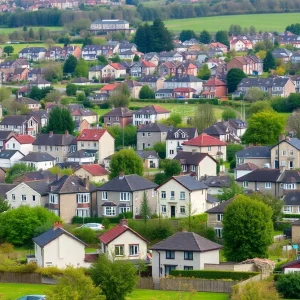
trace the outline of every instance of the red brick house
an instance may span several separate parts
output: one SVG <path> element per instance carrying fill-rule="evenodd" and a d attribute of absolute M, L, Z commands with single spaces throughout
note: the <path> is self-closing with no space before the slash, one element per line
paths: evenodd
<path fill-rule="evenodd" d="M 176 75 L 189 75 L 196 76 L 198 71 L 197 66 L 196 66 L 192 63 L 188 61 L 182 63 L 177 67 L 176 71 Z"/>
<path fill-rule="evenodd" d="M 133 111 L 132 111 L 125 107 L 118 107 L 103 115 L 104 121 L 104 126 L 112 126 L 117 125 L 123 127 L 128 126 L 126 125 L 132 124 L 133 120 Z"/>
<path fill-rule="evenodd" d="M 206 83 L 203 84 L 203 89 L 202 96 L 205 98 L 218 98 L 225 97 L 227 94 L 227 87 L 226 83 L 216 78 L 211 78 L 213 79 L 209 79 Z"/>

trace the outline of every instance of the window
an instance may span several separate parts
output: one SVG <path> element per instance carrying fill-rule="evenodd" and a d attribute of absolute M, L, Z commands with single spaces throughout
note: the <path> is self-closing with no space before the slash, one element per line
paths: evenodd
<path fill-rule="evenodd" d="M 170 152 L 169 150 L 170 154 L 174 154 L 174 150 L 170 150 Z"/>
<path fill-rule="evenodd" d="M 271 189 L 271 183 L 270 182 L 266 182 L 265 185 L 266 190 L 267 189 Z"/>
<path fill-rule="evenodd" d="M 148 131 L 147 136 L 150 137 L 151 135 L 150 131 L 149 133 Z"/>
<path fill-rule="evenodd" d="M 79 193 L 81 194 L 77 194 L 77 203 L 89 203 L 90 201 L 90 194 L 86 193 L 82 194 L 84 193 Z"/>
<path fill-rule="evenodd" d="M 286 151 L 282 151 L 282 156 L 285 156 L 286 155 Z"/>
<path fill-rule="evenodd" d="M 172 265 L 165 265 L 165 275 L 168 275 L 169 274 L 171 270 L 176 270 L 176 266 Z"/>
<path fill-rule="evenodd" d="M 185 214 L 185 206 L 180 206 L 180 212 L 181 214 Z"/>
<path fill-rule="evenodd" d="M 52 204 L 57 204 L 58 202 L 58 198 L 56 194 L 49 194 L 49 203 Z"/>
<path fill-rule="evenodd" d="M 130 212 L 130 207 L 119 207 L 119 213 L 122 214 L 126 212 Z"/>
<path fill-rule="evenodd" d="M 218 238 L 222 238 L 222 228 L 215 228 L 216 236 Z"/>
<path fill-rule="evenodd" d="M 118 256 L 124 256 L 124 245 L 115 245 L 115 255 Z"/>
<path fill-rule="evenodd" d="M 211 150 L 211 146 L 208 146 L 208 152 L 212 151 Z"/>
<path fill-rule="evenodd" d="M 175 259 L 175 251 L 166 251 L 166 259 Z"/>
<path fill-rule="evenodd" d="M 223 220 L 223 214 L 217 214 L 217 221 L 219 222 Z"/>
<path fill-rule="evenodd" d="M 106 216 L 115 216 L 116 214 L 116 207 L 110 206 L 105 206 L 104 208 L 103 215 Z"/>
<path fill-rule="evenodd" d="M 287 212 L 292 212 L 292 206 L 284 206 L 283 209 L 284 212 L 289 213 Z"/>
<path fill-rule="evenodd" d="M 180 200 L 185 200 L 185 192 L 182 192 L 181 190 L 180 195 Z"/>
<path fill-rule="evenodd" d="M 194 172 L 195 172 L 196 168 L 196 166 L 195 165 L 191 165 L 191 171 Z"/>
<path fill-rule="evenodd" d="M 221 151 L 221 146 L 218 146 L 218 151 Z"/>
<path fill-rule="evenodd" d="M 143 131 L 142 136 L 145 137 L 145 133 Z"/>
<path fill-rule="evenodd" d="M 55 146 L 55 151 L 58 152 L 58 146 Z"/>
<path fill-rule="evenodd" d="M 184 266 L 184 270 L 190 271 L 188 270 L 193 270 L 193 266 Z"/>
<path fill-rule="evenodd" d="M 97 147 L 97 143 L 94 143 L 94 147 Z"/>
<path fill-rule="evenodd" d="M 50 149 L 51 152 L 53 149 L 53 147 L 52 146 L 49 147 Z"/>
<path fill-rule="evenodd" d="M 238 158 L 238 164 L 244 164 L 244 158 Z"/>
<path fill-rule="evenodd" d="M 120 201 L 129 201 L 130 199 L 130 193 L 128 192 L 121 192 L 120 195 Z"/>
<path fill-rule="evenodd" d="M 161 197 L 162 199 L 166 199 L 166 192 L 164 191 L 161 192 Z"/>
<path fill-rule="evenodd" d="M 129 245 L 129 255 L 131 256 L 135 256 L 139 255 L 139 245 Z"/>
<path fill-rule="evenodd" d="M 13 148 L 15 148 L 15 143 L 13 143 Z"/>
<path fill-rule="evenodd" d="M 85 218 L 86 217 L 90 217 L 90 210 L 88 209 L 76 209 L 76 216 Z"/>
<path fill-rule="evenodd" d="M 184 254 L 184 260 L 193 260 L 193 252 L 191 251 L 185 251 Z"/>
<path fill-rule="evenodd" d="M 289 153 L 290 156 L 293 156 L 294 155 L 294 151 L 292 150 L 290 150 Z"/>
<path fill-rule="evenodd" d="M 12 200 L 15 201 L 16 199 L 15 194 L 12 194 Z"/>
<path fill-rule="evenodd" d="M 170 194 L 170 198 L 173 199 L 175 198 L 175 191 L 171 191 Z"/>
<path fill-rule="evenodd" d="M 41 149 L 41 146 L 38 146 L 38 151 L 42 150 Z"/>
<path fill-rule="evenodd" d="M 26 195 L 22 195 L 21 197 L 22 201 L 26 201 Z"/>
<path fill-rule="evenodd" d="M 36 196 L 34 194 L 32 197 L 32 201 L 36 201 Z"/>
<path fill-rule="evenodd" d="M 162 213 L 166 213 L 166 205 L 161 205 L 161 211 Z"/>
<path fill-rule="evenodd" d="M 287 190 L 296 189 L 296 187 L 297 187 L 295 183 L 291 183 L 293 184 L 284 184 L 284 189 L 289 189 Z"/>
<path fill-rule="evenodd" d="M 81 147 L 84 147 L 84 142 L 81 142 Z"/>
<path fill-rule="evenodd" d="M 182 165 L 182 171 L 185 172 L 187 171 L 187 165 Z"/>
<path fill-rule="evenodd" d="M 108 198 L 108 193 L 105 191 L 103 191 L 102 194 L 102 200 L 107 200 Z"/>
<path fill-rule="evenodd" d="M 243 187 L 246 188 L 248 187 L 248 182 L 246 181 L 243 182 Z"/>

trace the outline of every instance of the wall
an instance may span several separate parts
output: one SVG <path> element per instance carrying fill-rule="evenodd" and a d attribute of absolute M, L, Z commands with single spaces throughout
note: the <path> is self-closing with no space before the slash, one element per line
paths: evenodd
<path fill-rule="evenodd" d="M 0 272 L 0 282 L 18 283 L 22 283 L 41 284 L 42 282 L 42 275 L 38 273 L 25 273 L 5 272 Z"/>
<path fill-rule="evenodd" d="M 46 152 L 55 158 L 56 158 L 57 162 L 63 162 L 65 161 L 68 154 L 68 146 L 48 146 L 40 145 L 42 146 L 34 145 L 33 146 L 33 152 Z M 40 146 L 40 150 L 39 148 Z"/>
<path fill-rule="evenodd" d="M 204 266 L 204 270 L 208 270 L 225 271 L 245 272 L 257 272 L 256 268 L 255 268 L 254 264 L 241 264 L 227 263 L 213 264 L 205 263 Z"/>
<path fill-rule="evenodd" d="M 191 152 L 194 151 L 201 153 L 207 153 L 215 159 L 217 158 L 217 152 L 221 151 L 223 153 L 222 157 L 225 162 L 226 160 L 226 146 L 211 146 L 211 151 L 208 151 L 208 147 L 203 147 L 187 145 L 183 145 L 183 151 Z"/>
<path fill-rule="evenodd" d="M 21 144 L 13 137 L 8 141 L 6 142 L 5 147 L 6 150 L 18 150 L 24 154 L 25 155 L 29 154 L 28 153 L 33 151 L 33 145 L 31 144 Z"/>
<path fill-rule="evenodd" d="M 150 132 L 150 136 L 148 136 L 148 132 L 141 132 L 137 132 L 137 150 L 144 150 L 143 147 L 143 143 L 145 144 L 145 148 L 151 148 L 158 142 L 164 142 L 166 138 L 167 133 L 165 132 Z M 143 136 L 143 133 L 144 133 L 145 136 Z"/>
<path fill-rule="evenodd" d="M 83 168 L 79 168 L 74 174 L 81 178 L 87 178 L 89 181 L 98 182 L 108 181 L 108 175 L 98 176 L 94 176 L 92 175 L 84 169 Z"/>
<path fill-rule="evenodd" d="M 216 163 L 211 157 L 207 156 L 200 162 L 198 169 L 198 179 L 199 181 L 200 177 L 207 175 L 208 176 L 216 176 L 217 174 L 217 165 Z"/>
<path fill-rule="evenodd" d="M 292 226 L 292 243 L 296 243 L 296 244 L 300 243 L 300 226 L 294 226 L 296 225 Z"/>
<path fill-rule="evenodd" d="M 207 215 L 207 226 L 215 228 L 222 228 L 223 226 L 222 222 L 221 221 L 217 221 L 217 215 L 219 214 L 209 213 Z"/>
<path fill-rule="evenodd" d="M 103 164 L 103 162 L 104 158 L 105 158 L 113 154 L 114 154 L 115 147 L 114 142 L 114 138 L 106 131 L 102 136 L 99 143 L 99 149 L 98 162 L 99 164 Z"/>
<path fill-rule="evenodd" d="M 64 222 L 69 223 L 73 222 L 72 221 L 72 218 L 76 215 L 77 203 L 76 198 L 76 194 L 61 194 L 60 193 L 59 198 L 60 216 Z"/>

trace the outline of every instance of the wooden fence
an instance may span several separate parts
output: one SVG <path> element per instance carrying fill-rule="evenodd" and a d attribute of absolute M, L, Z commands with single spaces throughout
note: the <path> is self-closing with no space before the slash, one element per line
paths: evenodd
<path fill-rule="evenodd" d="M 154 289 L 154 287 L 153 278 L 151 277 L 139 277 L 139 279 L 136 287 L 140 289 Z"/>
<path fill-rule="evenodd" d="M 0 282 L 20 283 L 27 283 L 38 284 L 42 283 L 42 275 L 38 273 L 27 273 L 7 272 L 0 272 Z"/>

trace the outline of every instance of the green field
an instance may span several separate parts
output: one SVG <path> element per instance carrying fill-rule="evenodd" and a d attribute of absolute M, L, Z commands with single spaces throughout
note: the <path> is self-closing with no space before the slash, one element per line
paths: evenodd
<path fill-rule="evenodd" d="M 63 27 L 59 26 L 40 26 L 34 27 L 28 26 L 27 29 L 28 31 L 31 27 L 34 31 L 36 31 L 41 27 L 42 27 L 48 30 L 53 31 L 59 31 L 63 30 Z M 0 27 L 0 33 L 3 34 L 9 34 L 15 31 L 22 30 L 23 30 L 23 27 L 22 27 L 4 28 Z"/>
<path fill-rule="evenodd" d="M 195 300 L 228 300 L 228 294 L 218 293 L 207 293 L 203 292 L 194 294 L 190 297 L 187 297 L 191 294 L 187 293 L 180 293 L 184 297 L 176 297 L 180 292 L 167 291 L 149 290 L 136 290 L 126 299 L 131 300 L 166 300 L 179 299 L 186 300 L 184 299 Z M 17 298 L 27 294 L 43 294 L 52 287 L 48 285 L 26 284 L 20 284 L 4 283 L 0 283 L 0 299 L 7 300 L 16 300 Z"/>
<path fill-rule="evenodd" d="M 231 24 L 241 25 L 243 27 L 247 27 L 254 26 L 257 30 L 268 31 L 272 31 L 283 32 L 287 26 L 293 23 L 299 23 L 300 13 L 284 13 L 280 14 L 261 14 L 239 15 L 223 16 L 207 17 L 199 18 L 179 19 L 175 19 L 164 21 L 168 29 L 172 31 L 178 32 L 189 29 L 199 32 L 205 29 L 210 32 L 215 32 L 219 30 L 227 30 Z"/>

